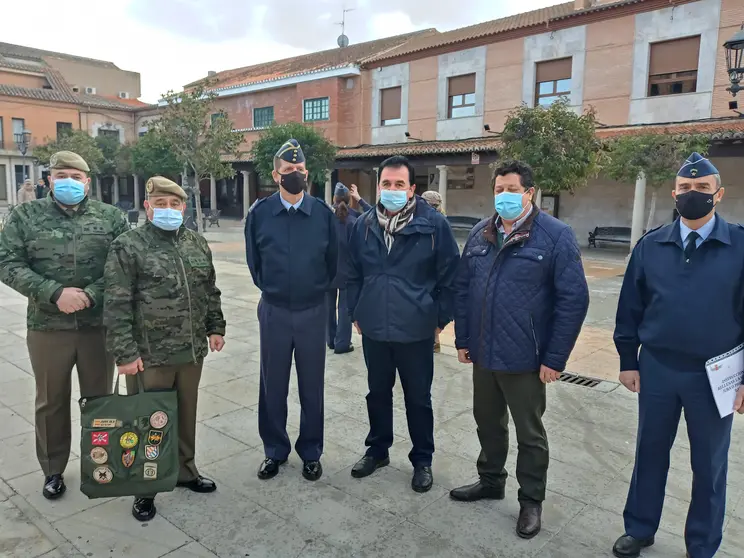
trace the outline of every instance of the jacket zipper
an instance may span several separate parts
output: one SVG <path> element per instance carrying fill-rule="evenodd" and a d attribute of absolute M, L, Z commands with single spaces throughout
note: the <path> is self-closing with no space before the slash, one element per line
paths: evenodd
<path fill-rule="evenodd" d="M 143 310 L 140 307 L 140 318 L 144 335 L 144 339 L 149 356 L 153 354 L 152 353 L 150 345 L 148 332 L 147 328 L 145 324 L 145 319 Z"/>
<path fill-rule="evenodd" d="M 77 277 L 77 257 L 76 227 L 73 220 L 72 227 L 73 251 L 74 273 L 75 277 Z M 78 329 L 77 314 L 76 311 L 73 315 L 75 327 L 76 331 Z"/>
<path fill-rule="evenodd" d="M 533 318 L 531 313 L 530 315 L 530 321 L 531 331 L 532 333 L 535 346 L 535 352 L 539 360 L 540 353 L 539 348 L 539 344 L 537 339 Z"/>
<path fill-rule="evenodd" d="M 188 283 L 188 279 L 182 257 L 176 246 L 176 252 L 178 260 L 180 264 L 181 268 L 183 274 L 184 284 L 186 288 L 186 292 L 188 301 L 189 315 L 189 321 L 191 341 L 192 356 L 194 364 L 197 364 L 197 359 L 194 346 L 193 320 L 192 313 L 192 306 L 190 292 L 190 288 Z M 174 245 L 175 247 L 175 240 Z"/>

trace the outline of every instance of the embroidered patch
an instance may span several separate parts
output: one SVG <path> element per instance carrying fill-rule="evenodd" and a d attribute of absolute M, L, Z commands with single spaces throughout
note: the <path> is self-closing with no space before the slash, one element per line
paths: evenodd
<path fill-rule="evenodd" d="M 101 484 L 105 484 L 110 482 L 113 478 L 113 473 L 110 468 L 106 466 L 96 468 L 93 472 L 93 479 L 97 482 Z"/>
<path fill-rule="evenodd" d="M 94 447 L 90 452 L 90 457 L 93 462 L 100 465 L 106 463 L 108 459 L 108 453 L 104 448 L 100 447 Z"/>
<path fill-rule="evenodd" d="M 124 467 L 129 469 L 133 465 L 135 458 L 135 451 L 131 449 L 128 449 L 123 452 L 121 460 Z"/>
<path fill-rule="evenodd" d="M 146 459 L 151 460 L 156 460 L 159 456 L 159 446 L 153 445 L 145 445 L 145 455 Z"/>
<path fill-rule="evenodd" d="M 91 432 L 91 444 L 94 446 L 104 446 L 109 444 L 109 432 Z"/>
<path fill-rule="evenodd" d="M 133 432 L 125 432 L 120 438 L 120 443 L 121 447 L 125 449 L 129 449 L 133 448 L 137 445 L 139 440 L 137 434 Z"/>
<path fill-rule="evenodd" d="M 139 417 L 137 420 L 137 424 L 136 429 L 142 432 L 143 432 L 147 431 L 150 427 L 150 421 L 149 417 L 145 416 L 146 417 Z"/>
<path fill-rule="evenodd" d="M 163 429 L 168 422 L 168 418 L 167 414 L 163 411 L 155 411 L 151 416 L 149 421 L 151 426 L 156 429 Z"/>
<path fill-rule="evenodd" d="M 162 441 L 163 436 L 163 432 L 158 430 L 150 430 L 148 436 L 147 444 L 152 445 L 159 445 Z"/>
<path fill-rule="evenodd" d="M 153 480 L 157 478 L 157 463 L 145 463 L 143 473 L 144 478 L 149 480 Z"/>
<path fill-rule="evenodd" d="M 116 419 L 93 419 L 92 424 L 92 428 L 114 428 L 123 424 Z"/>

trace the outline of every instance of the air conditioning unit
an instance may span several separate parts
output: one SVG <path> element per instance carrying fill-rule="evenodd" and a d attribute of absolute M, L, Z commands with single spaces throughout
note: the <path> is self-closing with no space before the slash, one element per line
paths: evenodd
<path fill-rule="evenodd" d="M 129 99 L 129 93 L 125 91 L 121 91 L 118 93 L 118 97 L 121 99 Z"/>
<path fill-rule="evenodd" d="M 78 86 L 72 86 L 72 91 L 75 93 L 80 93 L 80 87 Z"/>
<path fill-rule="evenodd" d="M 94 87 L 86 87 L 85 89 L 85 93 L 91 95 L 95 95 L 96 93 L 96 88 Z"/>

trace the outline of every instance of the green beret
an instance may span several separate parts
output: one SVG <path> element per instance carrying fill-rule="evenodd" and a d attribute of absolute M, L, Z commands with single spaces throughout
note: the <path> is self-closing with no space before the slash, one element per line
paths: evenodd
<path fill-rule="evenodd" d="M 60 151 L 51 156 L 49 165 L 50 169 L 74 169 L 82 171 L 86 173 L 90 172 L 89 166 L 81 156 L 71 151 Z"/>
<path fill-rule="evenodd" d="M 185 201 L 188 198 L 186 192 L 176 183 L 162 176 L 154 176 L 147 181 L 145 189 L 148 197 L 165 196 L 173 195 L 178 197 Z"/>

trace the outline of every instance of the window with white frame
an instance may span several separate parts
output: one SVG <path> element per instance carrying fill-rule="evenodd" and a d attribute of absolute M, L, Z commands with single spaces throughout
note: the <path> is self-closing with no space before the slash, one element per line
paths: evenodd
<path fill-rule="evenodd" d="M 398 87 L 387 88 L 380 91 L 380 122 L 382 126 L 402 124 L 401 116 L 402 104 L 402 89 L 399 85 Z"/>
<path fill-rule="evenodd" d="M 689 37 L 650 44 L 649 74 L 648 97 L 696 92 L 697 86 L 698 63 L 701 37 L 697 36 Z"/>
<path fill-rule="evenodd" d="M 459 76 L 450 77 L 448 81 L 448 118 L 455 118 L 473 116 L 476 114 L 475 100 L 475 88 L 476 74 L 468 74 Z"/>
<path fill-rule="evenodd" d="M 571 88 L 572 58 L 563 58 L 548 61 L 538 62 L 536 66 L 535 106 L 548 106 L 562 98 L 570 98 Z"/>

